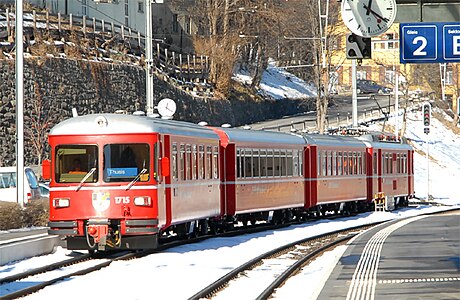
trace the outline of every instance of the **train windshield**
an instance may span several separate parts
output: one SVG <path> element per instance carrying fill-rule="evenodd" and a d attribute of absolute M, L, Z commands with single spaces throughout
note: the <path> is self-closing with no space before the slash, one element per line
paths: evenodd
<path fill-rule="evenodd" d="M 98 167 L 98 149 L 96 145 L 60 145 L 56 147 L 55 179 L 59 183 L 81 183 L 83 179 L 87 176 L 84 182 L 97 182 L 98 178 L 97 165 Z"/>
<path fill-rule="evenodd" d="M 149 180 L 150 172 L 150 165 L 149 161 L 150 153 L 150 148 L 148 144 L 136 144 L 108 144 L 104 146 L 104 158 L 103 162 L 104 164 L 103 168 L 104 180 L 106 182 L 130 182 L 134 180 L 144 182 Z"/>

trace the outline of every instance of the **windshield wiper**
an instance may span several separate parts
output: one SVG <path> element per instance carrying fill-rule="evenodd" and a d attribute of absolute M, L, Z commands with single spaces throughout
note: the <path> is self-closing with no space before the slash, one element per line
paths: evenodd
<path fill-rule="evenodd" d="M 77 188 L 76 187 L 76 191 L 79 191 L 81 188 L 83 184 L 96 170 L 96 168 L 92 168 L 83 178 L 80 182 Z"/>
<path fill-rule="evenodd" d="M 137 176 L 127 185 L 126 190 L 128 190 L 139 180 L 141 175 L 145 174 L 147 171 L 146 167 L 145 169 L 144 167 Z"/>

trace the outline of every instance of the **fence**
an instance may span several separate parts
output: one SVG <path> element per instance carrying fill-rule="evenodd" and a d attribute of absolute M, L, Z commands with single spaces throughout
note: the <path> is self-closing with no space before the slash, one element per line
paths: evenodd
<path fill-rule="evenodd" d="M 31 10 L 23 13 L 24 29 L 29 35 L 33 35 L 33 32 L 39 30 L 48 32 L 57 39 L 60 39 L 71 32 L 75 32 L 87 38 L 101 38 L 107 40 L 115 38 L 124 43 L 129 43 L 131 51 L 138 55 L 143 54 L 145 47 L 145 36 L 139 32 L 123 25 L 117 24 L 94 18 L 90 18 L 83 16 L 53 14 Z M 164 73 L 175 78 L 180 84 L 189 85 L 200 83 L 199 86 L 206 84 L 209 77 L 210 60 L 207 56 L 183 53 L 179 53 L 169 50 L 169 45 L 157 41 L 156 46 L 153 50 L 157 69 Z M 4 10 L 0 10 L 0 41 L 14 41 L 15 14 L 8 9 Z M 0 48 L 12 49 L 13 45 L 6 43 L 1 43 Z"/>

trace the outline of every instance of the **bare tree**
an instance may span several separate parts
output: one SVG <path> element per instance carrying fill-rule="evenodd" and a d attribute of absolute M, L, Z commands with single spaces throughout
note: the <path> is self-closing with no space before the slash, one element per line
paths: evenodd
<path fill-rule="evenodd" d="M 37 159 L 36 164 L 41 165 L 43 159 L 43 155 L 45 150 L 49 128 L 51 124 L 51 120 L 48 108 L 44 102 L 42 96 L 40 92 L 40 88 L 37 82 L 35 82 L 34 87 L 35 97 L 32 98 L 28 104 L 29 106 L 29 110 L 27 115 L 25 115 L 25 127 L 24 129 L 26 141 L 31 145 L 34 150 Z M 39 177 L 41 171 L 39 168 Z"/>

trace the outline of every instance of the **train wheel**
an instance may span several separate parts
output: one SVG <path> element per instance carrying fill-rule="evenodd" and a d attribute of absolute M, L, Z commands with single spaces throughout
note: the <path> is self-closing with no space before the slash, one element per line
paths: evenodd
<path fill-rule="evenodd" d="M 210 232 L 209 231 L 208 220 L 204 219 L 205 220 L 200 220 L 199 223 L 199 233 L 201 236 L 206 235 Z"/>

